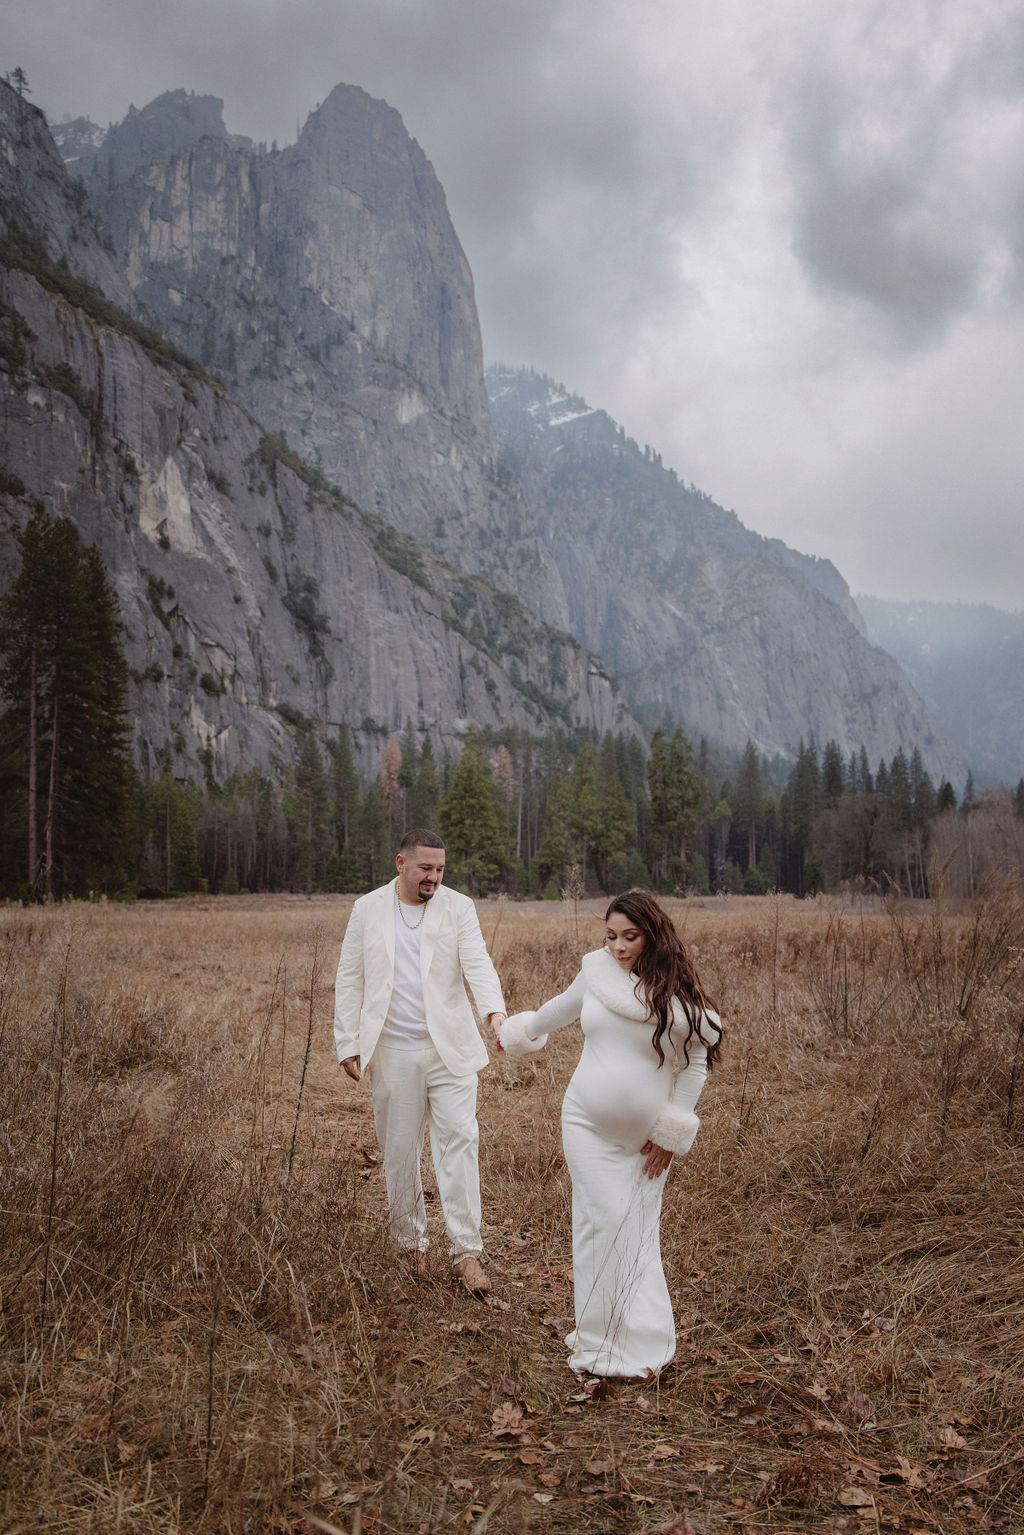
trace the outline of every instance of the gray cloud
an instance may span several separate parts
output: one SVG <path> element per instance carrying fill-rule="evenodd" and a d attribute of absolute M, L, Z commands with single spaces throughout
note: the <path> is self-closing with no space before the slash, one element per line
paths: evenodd
<path fill-rule="evenodd" d="M 952 321 L 974 308 L 991 273 L 991 253 L 1010 237 L 1021 200 L 1020 112 L 1024 101 L 1024 77 L 1020 68 L 1024 30 L 1020 16 L 999 4 L 969 8 L 938 37 L 932 33 L 933 12 L 873 7 L 863 10 L 855 40 L 840 30 L 825 48 L 803 56 L 792 91 L 787 142 L 795 200 L 793 240 L 810 277 L 824 288 L 864 302 L 895 345 L 926 346 L 940 339 Z M 1017 189 L 1016 197 L 1005 198 L 1006 182 Z"/>
<path fill-rule="evenodd" d="M 396 107 L 436 168 L 473 269 L 488 356 L 538 366 L 612 413 L 630 432 L 760 530 L 835 559 L 855 588 L 916 597 L 967 596 L 1021 606 L 1021 572 L 1012 563 L 1024 458 L 1017 444 L 1024 389 L 1021 300 L 1024 295 L 1024 21 L 1017 0 L 940 0 L 894 8 L 888 0 L 725 1 L 714 9 L 689 0 L 179 0 L 174 7 L 138 0 L 21 0 L 7 20 L 7 62 L 27 69 L 35 98 L 52 116 L 85 112 L 103 123 L 177 85 L 222 97 L 229 129 L 283 145 L 339 80 L 357 84 Z M 960 533 L 968 519 L 973 532 L 968 559 Z"/>

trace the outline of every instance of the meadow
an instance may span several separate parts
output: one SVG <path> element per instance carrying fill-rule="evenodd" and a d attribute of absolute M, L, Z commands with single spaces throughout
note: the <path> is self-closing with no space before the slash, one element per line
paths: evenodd
<path fill-rule="evenodd" d="M 492 1298 L 479 1303 L 451 1284 L 435 1199 L 429 1275 L 418 1284 L 396 1267 L 384 1233 L 383 1183 L 366 1090 L 341 1075 L 331 1045 L 333 977 L 351 898 L 247 897 L 0 910 L 0 1528 L 6 1530 L 416 1535 L 572 1531 L 693 1535 L 892 1530 L 927 1535 L 1024 1529 L 1024 893 L 1006 882 L 968 906 L 768 897 L 666 902 L 727 1025 L 726 1051 L 702 1098 L 695 1150 L 669 1172 L 662 1241 L 679 1334 L 677 1362 L 656 1382 L 582 1385 L 567 1370 L 562 1339 L 572 1312 L 568 1183 L 558 1139 L 559 1100 L 581 1046 L 576 1028 L 527 1061 L 497 1057 L 481 1076 L 482 1175 Z M 602 935 L 599 901 L 531 906 L 481 902 L 481 924 L 515 1010 L 561 990 Z"/>

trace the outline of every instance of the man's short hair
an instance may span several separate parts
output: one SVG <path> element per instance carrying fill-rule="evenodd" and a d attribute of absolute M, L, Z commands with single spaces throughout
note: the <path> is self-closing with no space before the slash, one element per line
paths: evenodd
<path fill-rule="evenodd" d="M 444 851 L 445 845 L 438 833 L 428 828 L 420 827 L 414 827 L 405 832 L 400 843 L 399 852 L 404 853 L 410 848 L 425 847 Z"/>

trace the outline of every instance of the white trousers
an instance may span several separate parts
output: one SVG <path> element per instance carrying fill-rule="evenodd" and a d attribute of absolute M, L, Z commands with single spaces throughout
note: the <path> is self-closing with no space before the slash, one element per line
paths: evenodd
<path fill-rule="evenodd" d="M 433 1045 L 411 1051 L 380 1046 L 373 1054 L 370 1072 L 376 1133 L 383 1155 L 391 1237 L 399 1248 L 425 1251 L 428 1245 L 426 1215 L 420 1167 L 425 1131 L 429 1124 L 431 1154 L 453 1260 L 482 1251 L 481 1210 L 478 1162 L 477 1075 L 455 1076 L 447 1069 Z"/>

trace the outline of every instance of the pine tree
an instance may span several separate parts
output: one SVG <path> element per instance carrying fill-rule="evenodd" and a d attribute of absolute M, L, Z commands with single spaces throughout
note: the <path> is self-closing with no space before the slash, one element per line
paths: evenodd
<path fill-rule="evenodd" d="M 285 793 L 282 799 L 282 809 L 290 829 L 293 855 L 293 867 L 289 883 L 296 888 L 309 892 L 318 884 L 328 853 L 330 841 L 330 795 L 319 746 L 313 733 L 306 731 L 300 740 L 298 759 L 289 774 Z"/>
<path fill-rule="evenodd" d="M 348 846 L 353 830 L 353 825 L 359 798 L 359 780 L 353 758 L 350 729 L 344 724 L 339 727 L 337 738 L 327 743 L 330 760 L 330 774 L 336 851 L 341 852 Z"/>
<path fill-rule="evenodd" d="M 122 630 L 116 599 L 97 551 L 82 551 L 71 523 L 36 510 L 19 536 L 20 571 L 0 604 L 0 692 L 3 696 L 4 779 L 16 798 L 25 851 L 15 862 L 24 884 L 49 898 L 115 886 L 125 875 L 127 810 L 133 782 L 126 701 L 128 674 L 122 647 Z"/>
<path fill-rule="evenodd" d="M 956 794 L 951 782 L 947 779 L 941 783 L 937 796 L 937 813 L 942 814 L 948 811 L 955 811 L 957 807 Z"/>
<path fill-rule="evenodd" d="M 748 738 L 739 769 L 733 799 L 737 829 L 746 838 L 746 869 L 755 866 L 757 861 L 757 837 L 763 814 L 764 796 L 759 755 L 752 741 Z"/>
<path fill-rule="evenodd" d="M 507 847 L 503 832 L 501 808 L 478 728 L 470 727 L 466 734 L 462 752 L 452 772 L 449 787 L 439 809 L 440 826 L 455 877 L 464 879 L 473 895 L 498 880 L 507 867 Z"/>
<path fill-rule="evenodd" d="M 572 811 L 572 798 L 570 782 L 566 775 L 555 779 L 549 786 L 537 850 L 531 865 L 531 873 L 542 889 L 552 879 L 559 888 L 573 859 L 573 844 L 570 826 Z"/>
<path fill-rule="evenodd" d="M 586 739 L 578 752 L 570 774 L 570 829 L 574 847 L 575 861 L 579 863 L 585 888 L 594 844 L 599 834 L 600 808 L 597 755 L 593 743 Z"/>
<path fill-rule="evenodd" d="M 610 892 L 613 886 L 628 884 L 626 861 L 627 847 L 636 845 L 637 818 L 619 771 L 619 755 L 615 739 L 607 732 L 598 753 L 598 815 L 592 850 L 596 875 L 601 889 Z"/>
<path fill-rule="evenodd" d="M 910 765 L 910 782 L 913 825 L 919 830 L 927 828 L 937 812 L 937 797 L 935 788 L 930 776 L 924 768 L 919 749 L 915 747 L 912 753 Z"/>
<path fill-rule="evenodd" d="M 816 748 L 812 745 L 806 748 L 801 738 L 796 762 L 790 774 L 785 797 L 788 840 L 792 864 L 793 881 L 797 894 L 801 896 L 812 891 L 815 885 L 817 864 L 813 852 L 814 826 L 820 805 L 820 775 Z"/>
<path fill-rule="evenodd" d="M 78 545 L 71 524 L 65 521 L 55 523 L 42 512 L 35 512 L 19 536 L 20 570 L 0 606 L 0 691 L 6 701 L 3 717 L 5 776 L 14 789 L 13 799 L 22 811 L 20 820 L 25 842 L 24 860 L 13 862 L 14 869 L 21 863 L 25 886 L 40 894 L 53 894 L 52 835 L 55 821 L 46 808 L 47 762 L 52 753 L 46 750 L 47 734 L 59 721 L 59 669 L 62 605 L 53 601 L 54 593 L 72 593 L 78 561 Z"/>
<path fill-rule="evenodd" d="M 888 777 L 888 794 L 892 804 L 895 824 L 900 832 L 908 831 L 912 823 L 912 794 L 908 764 L 901 746 L 894 755 L 890 765 Z"/>
<path fill-rule="evenodd" d="M 931 830 L 931 823 L 935 816 L 937 807 L 936 791 L 930 777 L 924 768 L 919 749 L 914 747 L 909 766 L 911 842 L 913 850 L 913 867 L 911 871 L 912 892 L 923 897 L 928 893 L 927 859 Z"/>
<path fill-rule="evenodd" d="M 663 885 L 684 882 L 687 846 L 694 833 L 699 813 L 706 796 L 706 785 L 694 766 L 692 745 L 678 728 L 669 742 L 662 731 L 659 727 L 652 736 L 648 770 L 650 813 L 648 832 L 649 864 Z"/>
<path fill-rule="evenodd" d="M 430 737 L 426 736 L 423 741 L 414 791 L 410 819 L 412 825 L 433 827 L 437 821 L 440 797 L 436 768 Z"/>
<path fill-rule="evenodd" d="M 838 744 L 831 739 L 825 746 L 821 768 L 821 788 L 823 800 L 827 806 L 834 806 L 843 795 L 845 786 L 842 755 Z"/>
<path fill-rule="evenodd" d="M 356 843 L 365 873 L 366 888 L 375 888 L 394 873 L 394 843 L 388 828 L 386 809 L 379 780 L 369 787 L 360 804 L 356 834 Z"/>
<path fill-rule="evenodd" d="M 169 765 L 164 768 L 160 779 L 145 784 L 143 794 L 143 816 L 146 834 L 142 865 L 142 884 L 168 893 L 188 891 L 201 876 L 196 835 L 196 820 L 201 807 L 198 801 L 199 791 L 194 786 L 178 784 Z"/>

